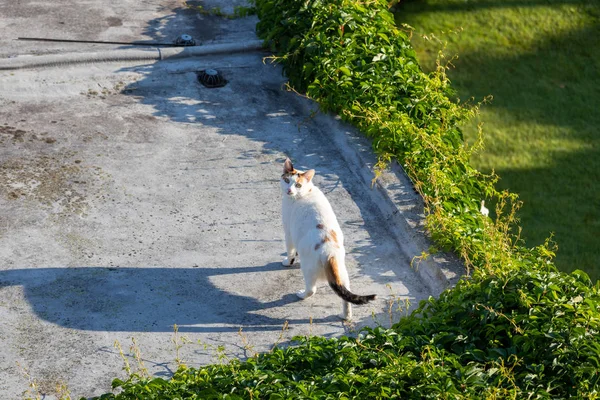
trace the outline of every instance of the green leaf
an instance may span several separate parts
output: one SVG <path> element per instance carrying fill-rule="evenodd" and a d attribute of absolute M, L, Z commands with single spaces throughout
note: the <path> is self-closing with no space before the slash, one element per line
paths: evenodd
<path fill-rule="evenodd" d="M 349 76 L 353 75 L 352 74 L 351 70 L 347 67 L 345 66 L 343 66 L 339 68 L 339 72 L 340 70 L 344 75 Z"/>

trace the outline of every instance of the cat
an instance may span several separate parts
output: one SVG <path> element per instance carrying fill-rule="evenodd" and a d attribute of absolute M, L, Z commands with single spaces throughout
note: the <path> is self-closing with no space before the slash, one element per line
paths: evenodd
<path fill-rule="evenodd" d="M 283 173 L 280 180 L 282 196 L 282 216 L 287 254 L 282 263 L 285 266 L 290 266 L 300 259 L 300 264 L 305 283 L 305 290 L 298 292 L 297 297 L 305 299 L 315 294 L 316 290 L 316 285 L 319 280 L 326 280 L 335 293 L 343 299 L 343 310 L 342 319 L 349 320 L 352 316 L 351 303 L 359 305 L 364 304 L 375 299 L 376 295 L 361 296 L 350 292 L 349 278 L 345 265 L 345 250 L 343 242 L 343 235 L 331 205 L 321 190 L 313 184 L 312 180 L 315 174 L 314 168 L 304 172 L 295 170 L 291 161 L 288 157 L 284 163 Z"/>

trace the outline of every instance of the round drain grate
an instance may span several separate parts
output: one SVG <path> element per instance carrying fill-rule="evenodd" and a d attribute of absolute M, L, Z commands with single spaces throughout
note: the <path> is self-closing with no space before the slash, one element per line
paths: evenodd
<path fill-rule="evenodd" d="M 178 46 L 194 46 L 197 44 L 196 43 L 192 36 L 185 34 L 181 34 L 183 35 L 178 36 L 175 41 L 174 44 Z"/>
<path fill-rule="evenodd" d="M 225 86 L 227 82 L 223 76 L 217 70 L 211 69 L 205 69 L 207 70 L 202 70 L 198 72 L 198 79 L 200 83 L 209 88 L 213 88 Z"/>

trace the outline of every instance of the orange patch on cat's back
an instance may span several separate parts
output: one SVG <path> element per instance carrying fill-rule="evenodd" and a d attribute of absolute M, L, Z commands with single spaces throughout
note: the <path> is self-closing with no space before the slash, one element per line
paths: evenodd
<path fill-rule="evenodd" d="M 339 247 L 339 244 L 337 234 L 334 230 L 330 230 L 329 232 L 329 236 L 328 237 L 332 238 L 331 239 L 335 244 L 335 245 Z"/>
<path fill-rule="evenodd" d="M 321 245 L 326 243 L 331 242 L 334 246 L 339 248 L 339 243 L 338 239 L 337 234 L 334 230 L 329 230 L 327 234 L 321 241 L 321 243 L 317 243 L 315 246 L 315 250 L 318 250 L 321 246 Z M 317 228 L 322 229 L 325 227 L 321 224 L 317 224 Z"/>

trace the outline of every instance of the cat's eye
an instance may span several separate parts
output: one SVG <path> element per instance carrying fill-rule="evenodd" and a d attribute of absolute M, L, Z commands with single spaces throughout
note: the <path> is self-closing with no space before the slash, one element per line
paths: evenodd
<path fill-rule="evenodd" d="M 290 181 L 287 177 L 284 177 L 283 180 L 287 183 L 291 182 Z"/>
<path fill-rule="evenodd" d="M 300 183 L 296 183 L 295 186 L 297 188 L 301 188 L 302 185 Z"/>

